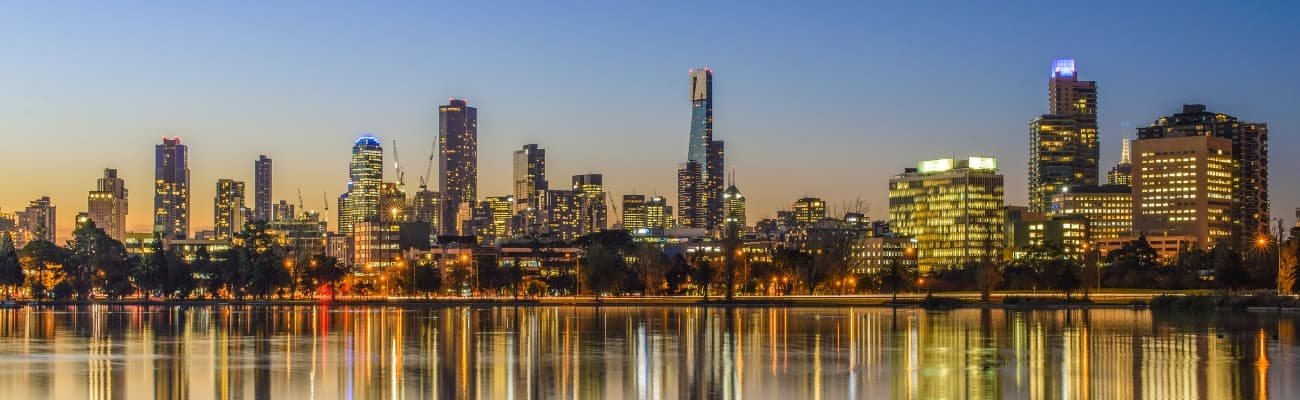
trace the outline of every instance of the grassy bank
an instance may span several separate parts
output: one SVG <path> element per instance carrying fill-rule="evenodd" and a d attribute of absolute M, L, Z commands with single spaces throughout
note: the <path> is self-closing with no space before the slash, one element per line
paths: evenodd
<path fill-rule="evenodd" d="M 1288 296 L 1279 296 L 1269 293 L 1262 293 L 1258 294 L 1216 294 L 1194 295 L 1164 295 L 1154 297 L 1149 304 L 1152 310 L 1171 311 L 1202 312 L 1221 310 L 1232 310 L 1237 311 L 1253 309 L 1277 309 L 1300 310 L 1300 299 Z"/>

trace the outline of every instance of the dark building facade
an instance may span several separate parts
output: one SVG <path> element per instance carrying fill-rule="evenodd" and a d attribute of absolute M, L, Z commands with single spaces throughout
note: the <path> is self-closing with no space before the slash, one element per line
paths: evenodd
<path fill-rule="evenodd" d="M 272 159 L 264 155 L 260 155 L 259 159 L 255 161 L 254 167 L 255 171 L 254 191 L 254 220 L 261 221 L 269 221 L 274 218 L 272 206 Z"/>
<path fill-rule="evenodd" d="M 169 139 L 164 137 L 162 144 L 156 145 L 154 213 L 154 231 L 162 233 L 164 238 L 177 239 L 186 239 L 189 233 L 190 201 L 190 175 L 188 167 L 188 150 L 179 137 Z"/>
<path fill-rule="evenodd" d="M 477 109 L 468 106 L 465 99 L 451 99 L 449 105 L 439 106 L 439 135 L 438 139 L 439 157 L 439 193 L 442 197 L 439 227 L 443 235 L 457 235 L 461 223 L 457 220 L 463 205 L 474 206 L 477 193 Z"/>

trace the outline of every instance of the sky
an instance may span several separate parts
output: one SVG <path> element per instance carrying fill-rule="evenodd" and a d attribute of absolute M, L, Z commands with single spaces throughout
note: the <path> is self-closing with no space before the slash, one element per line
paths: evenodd
<path fill-rule="evenodd" d="M 565 187 L 574 173 L 603 173 L 607 190 L 616 198 L 631 193 L 674 195 L 676 167 L 686 157 L 690 112 L 688 69 L 708 66 L 714 70 L 714 138 L 726 142 L 726 166 L 746 196 L 750 221 L 772 216 L 803 195 L 819 196 L 835 207 L 860 198 L 870 204 L 869 217 L 887 219 L 887 179 L 923 159 L 995 155 L 1006 180 L 1007 204 L 1025 205 L 1029 120 L 1047 111 L 1047 80 L 1053 58 L 1076 58 L 1081 79 L 1098 81 L 1102 176 L 1118 161 L 1121 138 L 1190 102 L 1270 127 L 1272 214 L 1293 223 L 1299 196 L 1296 126 L 1300 125 L 1299 25 L 1300 5 L 1284 2 L 1095 1 L 1091 2 L 670 2 L 330 2 L 326 1 L 128 2 L 0 2 L 0 205 L 0 212 L 11 212 L 46 194 L 57 205 L 59 239 L 66 239 L 104 167 L 117 168 L 130 192 L 128 231 L 150 230 L 154 147 L 165 136 L 180 136 L 189 147 L 192 183 L 191 232 L 210 227 L 217 178 L 244 180 L 252 207 L 253 161 L 262 153 L 274 158 L 274 199 L 296 203 L 299 188 L 307 209 L 331 208 L 345 188 L 350 147 L 359 134 L 371 132 L 384 142 L 387 179 L 392 180 L 394 140 L 411 192 L 425 173 L 436 138 L 438 107 L 452 97 L 465 98 L 479 110 L 479 196 L 509 194 L 512 152 L 531 142 L 547 149 L 547 175 L 553 187 Z"/>

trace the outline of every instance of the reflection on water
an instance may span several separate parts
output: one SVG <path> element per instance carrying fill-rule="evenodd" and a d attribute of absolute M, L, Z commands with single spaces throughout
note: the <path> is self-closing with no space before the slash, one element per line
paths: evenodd
<path fill-rule="evenodd" d="M 1299 318 L 1266 314 L 1225 314 L 1210 318 L 1173 317 L 1128 310 L 1029 311 L 965 310 L 934 312 L 877 308 L 515 307 L 398 308 L 394 307 L 265 307 L 243 306 L 181 307 L 87 306 L 0 310 L 0 389 L 6 398 L 218 398 L 410 398 L 579 399 L 602 398 L 898 398 L 921 399 L 1002 398 L 1045 399 L 1130 398 L 1300 398 Z"/>

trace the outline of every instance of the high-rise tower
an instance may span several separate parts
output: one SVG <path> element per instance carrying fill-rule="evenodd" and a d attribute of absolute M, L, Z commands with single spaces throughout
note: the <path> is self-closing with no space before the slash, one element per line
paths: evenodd
<path fill-rule="evenodd" d="M 708 67 L 690 71 L 690 77 L 692 109 L 687 161 L 680 166 L 678 172 L 678 204 L 679 224 L 684 227 L 695 228 L 715 228 L 722 224 L 723 216 L 722 194 L 724 162 L 724 146 L 722 141 L 714 141 L 712 135 L 712 71 Z"/>
<path fill-rule="evenodd" d="M 1029 200 L 1031 212 L 1047 212 L 1053 195 L 1070 186 L 1094 186 L 1098 184 L 1098 163 L 1099 155 L 1097 129 L 1097 89 L 1095 81 L 1078 81 L 1074 59 L 1059 59 L 1054 61 L 1049 84 L 1049 113 L 1039 116 L 1030 122 Z"/>
<path fill-rule="evenodd" d="M 465 99 L 451 99 L 449 105 L 439 106 L 439 135 L 438 139 L 439 157 L 439 192 L 442 198 L 439 228 L 444 235 L 455 235 L 459 233 L 463 205 L 474 206 L 477 192 L 477 110 L 473 107 L 468 107 Z"/>
<path fill-rule="evenodd" d="M 104 176 L 97 181 L 96 190 L 90 191 L 88 197 L 88 218 L 112 238 L 121 241 L 125 239 L 125 219 L 128 211 L 127 192 L 125 188 L 123 179 L 119 178 L 116 169 L 105 168 Z"/>
<path fill-rule="evenodd" d="M 380 191 L 383 175 L 383 152 L 380 142 L 374 135 L 364 134 L 354 142 L 349 170 L 348 192 L 340 198 L 339 232 L 345 234 L 353 234 L 353 225 L 360 222 L 373 220 L 377 218 L 379 213 Z"/>
<path fill-rule="evenodd" d="M 606 194 L 603 187 L 603 176 L 599 174 L 572 175 L 572 189 L 578 198 L 579 212 L 579 234 L 587 234 L 604 230 L 608 228 Z"/>
<path fill-rule="evenodd" d="M 1107 181 L 1109 185 L 1120 185 L 1127 186 L 1131 185 L 1132 177 L 1130 139 L 1126 138 L 1122 141 L 1121 158 L 1120 162 L 1112 168 L 1107 175 Z"/>
<path fill-rule="evenodd" d="M 164 137 L 162 144 L 156 145 L 155 172 L 154 223 L 154 231 L 161 233 L 164 238 L 184 239 L 188 237 L 190 210 L 190 176 L 188 166 L 187 146 L 182 144 L 179 136 L 169 139 Z"/>
<path fill-rule="evenodd" d="M 1230 221 L 1231 231 L 1229 239 L 1232 246 L 1239 249 L 1247 249 L 1259 234 L 1268 235 L 1270 218 L 1268 191 L 1267 147 L 1268 129 L 1267 124 L 1243 122 L 1228 114 L 1208 112 L 1203 104 L 1189 104 L 1183 106 L 1182 112 L 1160 118 L 1148 127 L 1138 129 L 1138 139 L 1134 145 L 1135 153 L 1142 153 L 1137 142 L 1149 139 L 1206 136 L 1231 140 L 1231 193 Z M 1134 177 L 1134 203 L 1142 199 Z M 1140 163 L 1134 162 L 1134 176 L 1142 173 Z M 1146 155 L 1138 154 L 1133 157 L 1149 159 L 1153 156 L 1164 156 L 1165 154 Z M 1139 216 L 1135 213 L 1135 228 Z M 1166 193 L 1165 201 L 1171 196 Z"/>
<path fill-rule="evenodd" d="M 534 144 L 529 144 L 513 152 L 513 173 L 515 208 L 515 212 L 530 209 L 539 209 L 539 194 L 549 188 L 545 173 L 545 150 Z"/>
<path fill-rule="evenodd" d="M 261 155 L 254 163 L 255 178 L 254 220 L 265 221 L 269 221 L 273 219 L 272 201 L 272 160 L 265 155 Z"/>
<path fill-rule="evenodd" d="M 244 223 L 243 212 L 245 208 L 245 183 L 228 179 L 218 179 L 216 186 L 216 194 L 214 198 L 214 231 L 217 239 L 228 240 L 241 231 Z"/>

